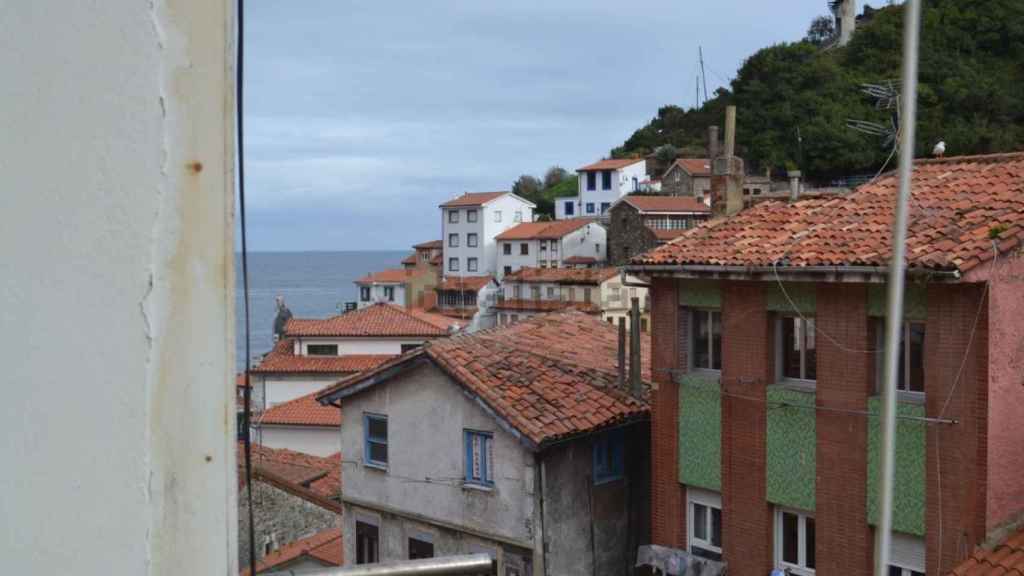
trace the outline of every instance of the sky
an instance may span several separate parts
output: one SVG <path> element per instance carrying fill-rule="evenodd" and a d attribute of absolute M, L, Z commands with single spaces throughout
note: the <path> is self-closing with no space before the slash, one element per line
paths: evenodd
<path fill-rule="evenodd" d="M 782 2 L 663 0 L 608 1 L 602 0 L 405 0 L 305 0 L 298 2 L 251 0 L 246 3 L 245 150 L 248 246 L 253 251 L 344 250 L 393 250 L 441 237 L 439 204 L 466 191 L 508 190 L 521 173 L 540 176 L 554 164 L 571 170 L 606 156 L 666 105 L 694 106 L 699 47 L 703 47 L 709 94 L 729 82 L 745 59 L 761 47 L 801 39 L 814 16 L 826 13 L 826 0 L 786 0 Z"/>

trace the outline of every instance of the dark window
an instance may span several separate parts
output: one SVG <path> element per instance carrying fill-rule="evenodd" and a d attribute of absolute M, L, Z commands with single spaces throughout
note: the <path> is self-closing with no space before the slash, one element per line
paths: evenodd
<path fill-rule="evenodd" d="M 898 364 L 898 375 L 897 390 L 903 392 L 924 393 L 924 375 L 923 370 L 924 354 L 925 324 L 918 322 L 904 322 L 901 328 L 901 335 Z M 883 369 L 884 355 L 880 350 L 884 350 L 886 323 L 885 319 L 878 319 L 875 325 L 879 353 L 876 354 L 878 388 L 880 391 L 883 378 Z"/>
<path fill-rule="evenodd" d="M 574 215 L 574 205 L 575 207 L 574 201 L 565 201 L 564 204 L 564 214 L 568 216 Z"/>
<path fill-rule="evenodd" d="M 488 432 L 481 432 L 464 430 L 465 446 L 465 479 L 467 483 L 489 486 L 493 486 L 493 474 L 492 453 L 493 435 Z"/>
<path fill-rule="evenodd" d="M 449 217 L 448 219 L 449 223 L 458 223 L 459 221 L 459 211 L 457 210 L 450 210 L 449 213 Z"/>
<path fill-rule="evenodd" d="M 504 266 L 504 275 L 508 275 L 512 273 L 512 267 L 510 266 Z"/>
<path fill-rule="evenodd" d="M 799 573 L 805 573 L 813 571 L 816 565 L 815 550 L 815 522 L 814 518 L 803 513 L 784 511 L 779 511 L 777 515 L 776 538 L 778 549 L 778 558 L 781 564 L 795 570 Z"/>
<path fill-rule="evenodd" d="M 448 243 L 449 247 L 459 247 L 459 235 L 454 233 L 451 234 L 449 234 L 449 239 Z"/>
<path fill-rule="evenodd" d="M 449 270 L 452 271 L 458 271 L 459 269 L 459 259 L 457 258 L 450 258 L 449 261 Z"/>
<path fill-rule="evenodd" d="M 385 466 L 388 464 L 388 421 L 386 416 L 368 414 L 364 414 L 364 421 L 365 447 L 364 454 L 365 462 L 372 465 Z"/>
<path fill-rule="evenodd" d="M 467 247 L 478 247 L 478 235 L 475 233 L 469 233 L 467 236 Z"/>
<path fill-rule="evenodd" d="M 590 202 L 586 204 L 586 213 L 591 214 L 595 213 L 596 208 L 595 207 L 595 203 L 591 202 Z"/>
<path fill-rule="evenodd" d="M 433 543 L 413 538 L 408 538 L 408 559 L 412 560 L 434 558 L 434 547 Z"/>
<path fill-rule="evenodd" d="M 478 258 L 472 257 L 467 259 L 467 271 L 473 272 L 477 271 L 478 267 Z"/>
<path fill-rule="evenodd" d="M 523 255 L 528 255 L 529 253 L 529 244 L 527 243 L 520 243 L 520 254 Z"/>
<path fill-rule="evenodd" d="M 384 291 L 385 299 L 391 302 L 395 301 L 394 300 L 395 292 L 395 288 L 392 286 L 385 286 Z"/>
<path fill-rule="evenodd" d="M 593 478 L 595 484 L 617 480 L 623 477 L 624 465 L 624 433 L 622 429 L 617 429 L 602 433 L 595 437 L 593 448 Z"/>
<path fill-rule="evenodd" d="M 377 563 L 379 560 L 379 528 L 372 524 L 356 521 L 356 564 L 364 564 Z"/>
<path fill-rule="evenodd" d="M 692 367 L 697 369 L 720 370 L 722 365 L 721 360 L 721 312 L 712 310 L 694 310 L 692 314 L 692 323 L 691 332 L 693 355 Z"/>
<path fill-rule="evenodd" d="M 611 205 L 610 203 L 606 202 L 602 202 L 600 206 L 601 210 L 602 215 L 603 214 L 607 212 Z"/>
<path fill-rule="evenodd" d="M 535 300 L 539 300 L 541 296 L 541 286 L 530 286 L 531 299 Z"/>
<path fill-rule="evenodd" d="M 401 353 L 403 354 L 421 347 L 421 344 L 400 344 Z"/>
<path fill-rule="evenodd" d="M 690 551 L 693 555 L 711 560 L 720 561 L 722 557 L 722 535 L 721 508 L 704 502 L 691 501 L 690 508 L 693 534 L 691 536 Z"/>
<path fill-rule="evenodd" d="M 512 247 L 511 243 L 503 243 L 503 254 L 506 255 L 511 255 L 512 251 Z"/>
<path fill-rule="evenodd" d="M 307 347 L 307 354 L 311 356 L 338 356 L 338 344 L 309 344 Z"/>
<path fill-rule="evenodd" d="M 602 190 L 610 190 L 612 187 L 612 171 L 606 170 L 601 172 L 602 178 Z"/>
<path fill-rule="evenodd" d="M 586 172 L 586 190 L 596 190 L 596 172 Z"/>
<path fill-rule="evenodd" d="M 360 297 L 361 301 L 365 302 L 369 302 L 371 297 L 371 292 L 370 287 L 366 286 L 360 286 Z"/>
<path fill-rule="evenodd" d="M 779 345 L 782 377 L 787 379 L 810 380 L 816 380 L 816 346 L 815 319 L 791 316 L 783 316 L 781 320 L 781 336 Z"/>
<path fill-rule="evenodd" d="M 471 210 L 467 210 L 467 222 L 473 223 L 477 221 L 478 215 L 477 210 L 473 209 L 469 209 Z"/>
<path fill-rule="evenodd" d="M 583 289 L 583 301 L 589 303 L 591 300 L 592 292 L 591 288 L 587 287 Z"/>

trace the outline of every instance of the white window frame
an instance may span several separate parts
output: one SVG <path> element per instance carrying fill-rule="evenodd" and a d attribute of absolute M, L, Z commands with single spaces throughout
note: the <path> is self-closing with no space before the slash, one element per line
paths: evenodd
<path fill-rule="evenodd" d="M 687 550 L 693 555 L 695 547 L 718 555 L 721 559 L 724 553 L 722 547 L 713 545 L 710 537 L 713 532 L 712 509 L 717 509 L 721 518 L 722 507 L 720 493 L 694 488 L 687 488 L 687 529 L 688 543 Z M 709 510 L 705 516 L 705 534 L 709 537 L 705 539 L 696 537 L 696 515 L 695 508 L 698 504 Z"/>
<path fill-rule="evenodd" d="M 800 378 L 787 377 L 784 373 L 784 359 L 783 322 L 794 318 L 800 319 L 805 327 L 808 320 L 814 321 L 816 331 L 817 322 L 815 316 L 804 316 L 793 314 L 782 314 L 777 316 L 775 323 L 775 369 L 777 382 L 801 388 L 812 390 L 816 388 L 816 377 L 812 379 L 806 378 L 807 372 L 807 352 L 805 344 L 801 349 L 801 359 Z M 817 337 L 815 333 L 815 358 L 817 359 Z M 817 373 L 817 365 L 815 365 L 815 377 Z M 805 337 L 803 342 L 807 342 Z"/>
<path fill-rule="evenodd" d="M 889 569 L 900 569 L 900 576 L 913 576 L 917 575 L 924 576 L 926 564 L 926 544 L 923 538 L 893 531 L 890 548 L 890 560 Z"/>
<path fill-rule="evenodd" d="M 900 400 L 918 403 L 923 403 L 925 399 L 925 391 L 915 391 L 909 389 L 911 378 L 911 352 L 908 346 L 910 339 L 910 330 L 912 325 L 923 326 L 925 342 L 921 345 L 926 346 L 927 336 L 927 322 L 920 320 L 911 320 L 905 319 L 901 326 L 901 343 L 905 347 L 902 354 L 903 358 L 899 370 L 903 372 L 904 382 L 904 387 L 900 387 L 899 381 L 897 381 L 897 395 Z M 884 357 L 883 353 L 885 342 L 886 318 L 875 318 L 876 350 L 875 372 L 876 376 L 875 393 L 881 395 L 881 384 L 883 380 Z"/>
<path fill-rule="evenodd" d="M 774 517 L 774 544 L 775 566 L 780 569 L 788 569 L 790 573 L 800 576 L 814 576 L 815 568 L 806 567 L 807 558 L 806 533 L 806 519 L 814 520 L 814 515 L 808 512 L 786 507 L 776 507 Z M 783 514 L 797 515 L 798 519 L 798 528 L 797 532 L 798 540 L 797 550 L 798 554 L 798 564 L 792 564 L 783 560 Z M 815 545 L 817 540 L 815 532 Z M 815 565 L 816 563 L 816 550 L 815 552 Z"/>
<path fill-rule="evenodd" d="M 721 356 L 721 344 L 717 350 L 713 346 L 714 336 L 713 332 L 709 332 L 709 361 L 711 365 L 707 367 L 695 365 L 696 349 L 696 341 L 695 332 L 697 324 L 697 315 L 704 314 L 708 316 L 708 321 L 709 331 L 713 329 L 713 319 L 711 314 L 717 313 L 719 316 L 719 326 L 720 332 L 724 326 L 721 319 L 721 310 L 713 308 L 691 308 L 689 318 L 689 332 L 688 336 L 689 346 L 689 367 L 692 372 L 706 372 L 718 374 L 722 370 L 714 368 L 716 358 Z M 724 343 L 723 335 L 720 333 L 719 338 Z"/>

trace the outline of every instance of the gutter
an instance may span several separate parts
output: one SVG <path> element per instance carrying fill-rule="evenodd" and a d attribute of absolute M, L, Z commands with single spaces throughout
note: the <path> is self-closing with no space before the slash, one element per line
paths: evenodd
<path fill-rule="evenodd" d="M 623 273 L 656 274 L 667 274 L 677 277 L 716 276 L 750 276 L 784 274 L 791 275 L 796 274 L 846 276 L 856 275 L 874 277 L 880 277 L 883 282 L 887 280 L 889 267 L 883 266 L 809 266 L 803 267 L 695 265 L 684 265 L 669 264 L 665 265 L 629 265 L 623 268 Z M 907 269 L 905 273 L 909 276 L 952 281 L 960 280 L 961 274 L 956 270 Z"/>

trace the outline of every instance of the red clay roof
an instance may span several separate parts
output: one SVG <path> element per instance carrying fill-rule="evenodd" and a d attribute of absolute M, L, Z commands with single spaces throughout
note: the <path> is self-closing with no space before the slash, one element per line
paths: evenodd
<path fill-rule="evenodd" d="M 598 285 L 620 273 L 615 267 L 579 269 L 567 268 L 540 268 L 524 267 L 504 277 L 503 283 L 550 283 L 574 285 Z"/>
<path fill-rule="evenodd" d="M 404 283 L 416 275 L 416 273 L 401 267 L 400 269 L 387 269 L 382 271 L 371 273 L 355 281 L 356 284 L 390 283 L 395 284 Z M 413 255 L 413 263 L 415 263 L 415 256 Z"/>
<path fill-rule="evenodd" d="M 252 373 L 266 374 L 287 373 L 314 373 L 337 374 L 341 375 L 360 371 L 372 368 L 393 357 L 393 355 L 365 355 L 319 356 L 295 356 L 294 351 L 294 338 L 285 338 L 276 343 L 272 351 L 265 356 L 258 366 L 252 369 Z"/>
<path fill-rule="evenodd" d="M 281 479 L 294 484 L 295 494 L 302 496 L 304 490 L 319 498 L 338 500 L 341 489 L 341 459 L 340 452 L 326 457 L 321 457 L 286 449 L 275 449 L 253 443 L 252 448 L 253 469 L 255 474 L 265 471 Z M 243 444 L 238 442 L 238 463 L 240 486 L 244 484 L 244 453 Z"/>
<path fill-rule="evenodd" d="M 642 158 L 629 158 L 627 159 L 605 159 L 582 167 L 577 169 L 577 172 L 603 170 L 616 170 L 645 160 Z"/>
<path fill-rule="evenodd" d="M 521 240 L 544 239 L 559 239 L 568 234 L 597 221 L 595 219 L 578 218 L 544 222 L 522 223 L 496 236 L 496 240 Z"/>
<path fill-rule="evenodd" d="M 504 191 L 497 192 L 484 192 L 472 193 L 468 192 L 454 199 L 441 204 L 440 207 L 446 208 L 455 207 L 468 207 L 479 206 L 491 201 L 502 196 L 511 193 Z"/>
<path fill-rule="evenodd" d="M 462 290 L 477 291 L 485 286 L 493 280 L 493 276 L 467 276 L 463 277 L 455 276 L 447 276 L 435 290 L 442 290 L 455 291 Z"/>
<path fill-rule="evenodd" d="M 1024 529 L 1021 529 L 1001 543 L 989 549 L 976 549 L 970 557 L 948 574 L 958 576 L 1024 576 Z"/>
<path fill-rule="evenodd" d="M 657 229 L 648 227 L 652 232 L 656 238 L 658 240 L 662 242 L 668 242 L 683 235 L 686 231 L 685 229 Z"/>
<path fill-rule="evenodd" d="M 443 248 L 443 241 L 439 239 L 440 240 L 433 240 L 414 245 L 413 248 L 422 250 L 429 249 L 438 249 Z"/>
<path fill-rule="evenodd" d="M 637 195 L 624 196 L 621 201 L 628 203 L 642 213 L 710 213 L 710 208 L 699 199 L 689 196 L 659 196 Z"/>
<path fill-rule="evenodd" d="M 632 397 L 616 387 L 617 329 L 596 317 L 578 312 L 562 312 L 534 316 L 511 325 L 431 342 L 419 351 L 411 352 L 372 371 L 346 379 L 319 394 L 320 401 L 339 397 L 338 393 L 407 362 L 424 357 L 429 358 L 454 380 L 474 394 L 536 446 L 562 438 L 588 433 L 621 422 L 643 417 L 649 412 L 647 403 Z M 650 380 L 650 338 L 642 339 L 643 375 L 646 382 Z"/>
<path fill-rule="evenodd" d="M 406 265 L 416 265 L 418 262 L 417 254 L 415 252 L 404 258 L 401 262 L 401 264 Z"/>
<path fill-rule="evenodd" d="M 305 557 L 312 559 L 321 563 L 325 566 L 341 566 L 343 562 L 342 528 L 331 528 L 282 546 L 268 554 L 256 564 L 256 573 L 286 568 L 288 564 Z M 241 570 L 242 576 L 248 576 L 250 572 L 248 568 Z"/>
<path fill-rule="evenodd" d="M 363 308 L 325 319 L 290 319 L 286 325 L 287 336 L 326 337 L 432 337 L 447 335 L 447 331 L 436 323 L 428 321 L 420 314 L 400 306 L 383 302 L 379 302 Z"/>
<path fill-rule="evenodd" d="M 709 159 L 699 158 L 680 158 L 673 163 L 666 172 L 671 171 L 674 167 L 679 166 L 692 176 L 710 176 L 712 172 L 711 167 L 711 163 Z"/>
<path fill-rule="evenodd" d="M 672 265 L 770 266 L 777 262 L 790 267 L 825 266 L 888 266 L 891 250 L 891 224 L 898 177 L 892 172 L 846 196 L 801 200 L 796 202 L 770 201 L 759 203 L 728 218 L 715 218 L 689 231 L 674 241 L 633 259 L 633 264 Z M 917 160 L 914 165 L 907 240 L 907 266 L 911 269 L 955 270 L 965 272 L 993 258 L 994 246 L 1002 253 L 1020 245 L 1024 234 L 1024 153 Z"/>
<path fill-rule="evenodd" d="M 336 406 L 325 406 L 316 401 L 316 392 L 274 406 L 263 412 L 259 419 L 259 425 L 317 426 L 338 428 L 341 424 L 341 412 Z"/>

